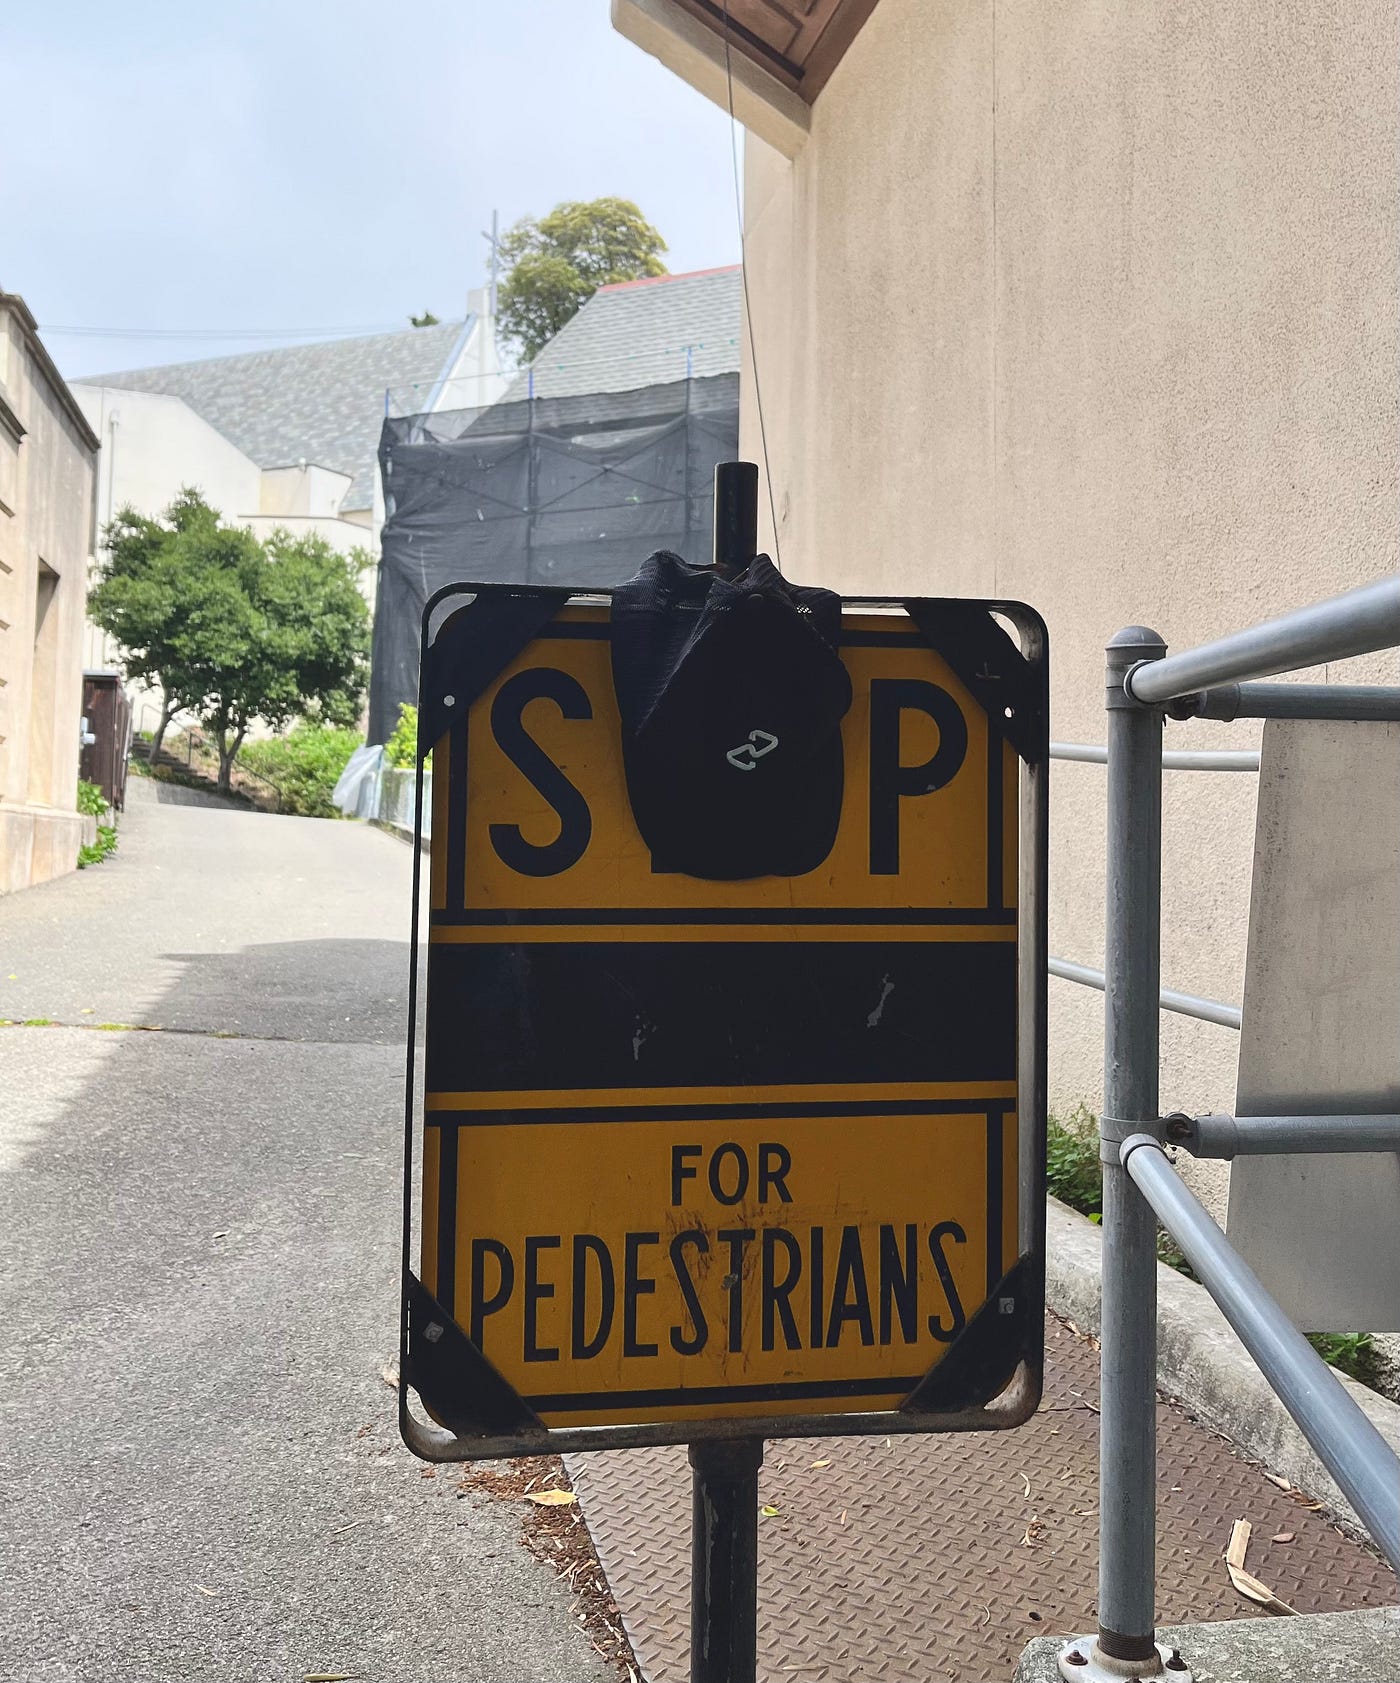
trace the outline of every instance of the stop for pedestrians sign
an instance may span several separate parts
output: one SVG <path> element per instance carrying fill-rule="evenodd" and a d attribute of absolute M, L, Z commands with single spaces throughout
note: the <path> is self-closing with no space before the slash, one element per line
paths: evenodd
<path fill-rule="evenodd" d="M 629 802 L 605 604 L 550 590 L 469 586 L 423 647 L 420 742 L 432 755 L 425 1061 L 414 1246 L 406 1255 L 404 1373 L 440 1432 L 404 1417 L 413 1447 L 441 1456 L 701 1438 L 710 1432 L 893 1431 L 1018 1424 L 1038 1401 L 1042 1325 L 1045 659 L 1041 622 L 1016 604 L 929 600 L 845 605 L 839 646 L 854 698 L 841 727 L 845 769 L 838 828 L 824 862 L 800 876 L 718 881 L 656 869 Z M 761 733 L 734 746 L 743 772 L 770 751 Z"/>

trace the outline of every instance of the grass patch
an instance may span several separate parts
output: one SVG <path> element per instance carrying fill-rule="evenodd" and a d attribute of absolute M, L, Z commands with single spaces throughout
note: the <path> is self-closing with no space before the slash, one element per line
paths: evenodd
<path fill-rule="evenodd" d="M 1381 1371 L 1378 1357 L 1371 1334 L 1363 1332 L 1343 1333 L 1313 1333 L 1307 1335 L 1310 1343 L 1328 1364 L 1360 1383 L 1374 1389 L 1380 1389 Z"/>

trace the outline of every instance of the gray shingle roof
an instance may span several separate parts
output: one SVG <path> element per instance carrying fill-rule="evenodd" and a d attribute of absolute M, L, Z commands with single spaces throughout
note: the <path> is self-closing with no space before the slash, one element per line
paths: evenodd
<path fill-rule="evenodd" d="M 600 289 L 540 352 L 534 363 L 534 392 L 537 397 L 561 397 L 593 392 L 626 390 L 687 377 L 687 347 L 690 371 L 697 377 L 739 371 L 742 300 L 742 270 L 734 267 L 621 283 Z M 507 401 L 526 396 L 529 377 L 521 375 L 506 393 Z"/>
<path fill-rule="evenodd" d="M 463 321 L 426 328 L 256 352 L 90 377 L 80 382 L 177 396 L 262 468 L 289 466 L 303 459 L 353 476 L 341 509 L 346 512 L 371 508 L 386 387 L 393 390 L 397 410 L 415 408 L 406 387 L 421 387 L 421 409 L 464 331 Z"/>

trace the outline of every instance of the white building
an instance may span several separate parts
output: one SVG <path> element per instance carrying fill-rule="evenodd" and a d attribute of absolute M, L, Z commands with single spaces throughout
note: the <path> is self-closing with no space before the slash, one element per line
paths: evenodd
<path fill-rule="evenodd" d="M 494 401 L 505 387 L 485 290 L 471 293 L 466 319 L 422 328 L 95 376 L 74 382 L 71 389 L 102 444 L 97 507 L 101 527 L 124 505 L 152 518 L 161 514 L 184 486 L 196 487 L 227 523 L 245 525 L 263 537 L 275 527 L 318 534 L 343 552 L 362 546 L 375 554 L 384 513 L 376 464 L 381 424 L 386 413 L 426 412 Z M 111 666 L 116 654 L 100 631 L 88 627 L 86 657 L 88 666 Z M 363 585 L 372 603 L 375 580 L 367 575 Z"/>

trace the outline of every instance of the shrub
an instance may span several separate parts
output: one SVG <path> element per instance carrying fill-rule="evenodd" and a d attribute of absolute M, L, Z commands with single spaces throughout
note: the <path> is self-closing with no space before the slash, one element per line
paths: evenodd
<path fill-rule="evenodd" d="M 241 752 L 242 767 L 273 784 L 277 790 L 281 813 L 328 818 L 341 816 L 330 800 L 334 787 L 354 749 L 360 745 L 361 736 L 355 730 L 303 722 L 281 737 L 247 743 Z"/>
<path fill-rule="evenodd" d="M 385 762 L 391 767 L 399 769 L 415 769 L 417 765 L 418 712 L 415 705 L 400 703 L 398 723 L 385 745 Z"/>
<path fill-rule="evenodd" d="M 77 787 L 76 807 L 80 814 L 101 818 L 106 815 L 108 803 L 102 790 L 98 785 L 79 779 Z"/>
<path fill-rule="evenodd" d="M 117 832 L 114 825 L 101 824 L 97 825 L 97 839 L 95 844 L 80 844 L 77 863 L 79 870 L 100 863 L 117 848 Z"/>
<path fill-rule="evenodd" d="M 1053 1114 L 1048 1118 L 1047 1141 L 1047 1185 L 1050 1192 L 1072 1208 L 1092 1218 L 1100 1217 L 1102 1209 L 1102 1168 L 1099 1158 L 1098 1120 L 1082 1102 L 1063 1120 Z"/>

